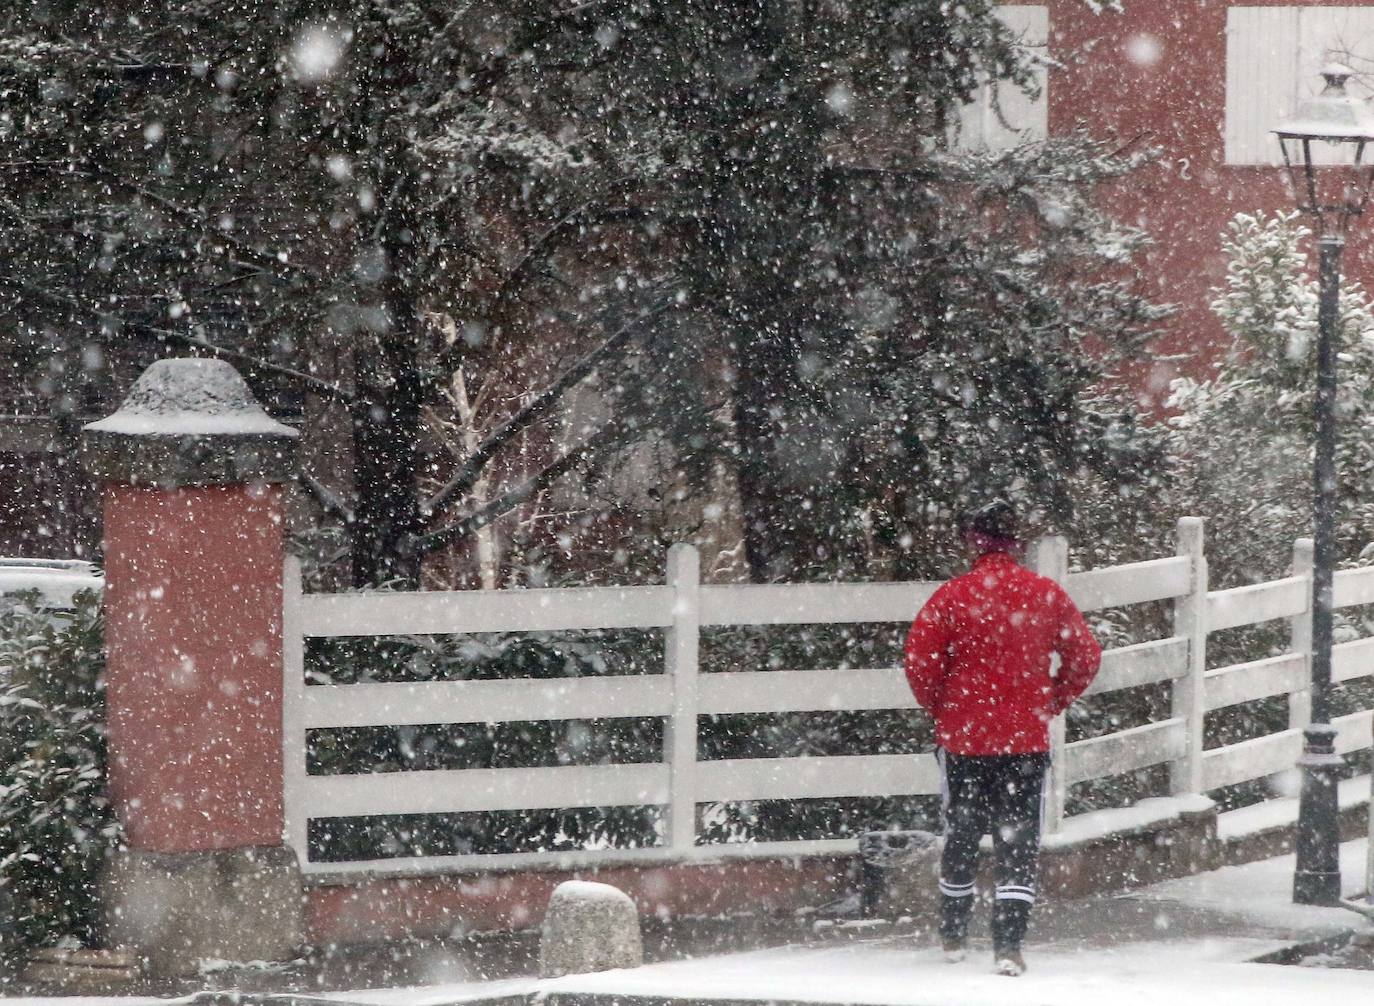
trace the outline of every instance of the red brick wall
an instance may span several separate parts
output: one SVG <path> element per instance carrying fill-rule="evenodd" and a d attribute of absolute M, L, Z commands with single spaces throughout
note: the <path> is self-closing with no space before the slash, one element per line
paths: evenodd
<path fill-rule="evenodd" d="M 1223 283 L 1226 269 L 1219 241 L 1228 221 L 1238 212 L 1292 208 L 1281 171 L 1276 168 L 1229 166 L 1224 163 L 1227 9 L 1232 6 L 1292 6 L 1275 0 L 1124 0 L 1124 13 L 1093 16 L 1081 0 L 1050 0 L 1051 50 L 1058 59 L 1080 58 L 1051 73 L 1049 117 L 1051 134 L 1066 133 L 1082 123 L 1095 133 L 1162 147 L 1163 160 L 1119 186 L 1110 194 L 1110 208 L 1123 220 L 1141 225 L 1156 239 L 1156 246 L 1143 261 L 1143 277 L 1156 298 L 1180 306 L 1156 355 L 1192 354 L 1188 361 L 1146 361 L 1132 373 L 1132 384 L 1149 404 L 1158 404 L 1167 393 L 1168 381 L 1179 373 L 1200 377 L 1226 352 L 1225 336 L 1207 306 L 1212 290 Z M 1374 227 L 1368 222 L 1354 226 L 1347 255 L 1347 273 L 1374 287 Z M 1132 47 L 1142 42 L 1158 44 L 1159 58 L 1153 65 L 1131 60 Z M 1372 0 L 1306 0 L 1305 6 L 1369 6 Z"/>
<path fill-rule="evenodd" d="M 527 872 L 365 880 L 355 884 L 308 887 L 306 894 L 307 939 L 314 945 L 334 943 L 369 943 L 404 938 L 446 936 L 457 928 L 467 931 L 519 930 L 539 926 L 552 890 L 566 879 L 592 879 L 619 887 L 634 899 L 641 915 L 663 918 L 744 913 L 778 913 L 823 904 L 843 895 L 848 886 L 846 857 L 744 861 L 711 865 L 675 865 L 609 868 L 577 875 L 567 872 Z"/>

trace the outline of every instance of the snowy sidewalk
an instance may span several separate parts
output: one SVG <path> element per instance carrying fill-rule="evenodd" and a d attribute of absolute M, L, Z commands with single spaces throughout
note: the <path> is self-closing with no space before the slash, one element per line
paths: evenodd
<path fill-rule="evenodd" d="M 1037 913 L 1026 952 L 1031 971 L 1016 980 L 992 975 L 989 946 L 976 938 L 968 960 L 954 966 L 943 961 L 930 936 L 880 936 L 664 962 L 633 969 L 551 979 L 517 978 L 498 981 L 463 981 L 418 987 L 243 997 L 280 1006 L 370 1005 L 375 1006 L 527 1006 L 674 1006 L 757 1003 L 838 1006 L 1299 1006 L 1333 996 L 1374 995 L 1374 972 L 1248 963 L 1257 957 L 1369 927 L 1369 923 L 1348 910 L 1291 905 L 1292 855 L 1159 884 L 1129 894 L 1044 905 Z M 118 999 L 6 1000 L 26 1006 L 165 1006 L 192 1000 Z M 1342 870 L 1348 893 L 1362 887 L 1366 841 L 1342 846 Z"/>
<path fill-rule="evenodd" d="M 538 995 L 551 1004 L 665 1002 L 861 1004 L 867 1006 L 1150 1006 L 1297 1006 L 1327 996 L 1374 994 L 1374 972 L 1247 963 L 1253 958 L 1369 925 L 1348 910 L 1291 905 L 1292 855 L 1160 884 L 1130 894 L 1049 905 L 1038 916 L 1026 951 L 1031 970 L 1018 980 L 992 975 L 989 948 L 976 942 L 968 961 L 948 965 L 934 946 L 917 944 L 911 937 L 884 937 L 841 944 L 795 946 L 647 965 L 636 969 L 552 979 L 460 984 L 427 988 L 362 991 L 329 996 L 332 1000 L 393 1006 L 431 1006 Z M 1342 868 L 1348 891 L 1363 884 L 1365 841 L 1342 846 Z"/>

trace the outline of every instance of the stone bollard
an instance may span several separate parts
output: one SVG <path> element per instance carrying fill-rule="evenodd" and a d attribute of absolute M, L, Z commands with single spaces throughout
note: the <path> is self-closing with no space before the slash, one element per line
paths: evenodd
<path fill-rule="evenodd" d="M 279 960 L 293 957 L 303 942 L 300 873 L 293 851 L 283 845 L 282 650 L 283 483 L 294 476 L 297 433 L 267 416 L 233 367 L 219 360 L 173 359 L 156 362 L 142 374 L 117 413 L 84 428 L 83 461 L 104 486 L 105 607 L 110 790 L 128 845 L 112 857 L 102 884 L 108 943 L 135 948 L 155 974 L 187 974 L 204 958 Z"/>
<path fill-rule="evenodd" d="M 551 895 L 541 932 L 540 955 L 540 976 L 545 977 L 636 967 L 643 963 L 643 949 L 636 906 L 629 896 L 611 885 L 582 881 L 567 881 L 560 884 Z"/>

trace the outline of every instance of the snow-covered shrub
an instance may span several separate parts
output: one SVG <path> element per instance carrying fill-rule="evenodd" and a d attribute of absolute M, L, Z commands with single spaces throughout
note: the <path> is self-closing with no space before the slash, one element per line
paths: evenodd
<path fill-rule="evenodd" d="M 1313 534 L 1313 460 L 1318 290 L 1303 244 L 1311 235 L 1294 213 L 1239 215 L 1230 223 L 1223 245 L 1229 260 L 1225 288 L 1218 290 L 1211 306 L 1232 339 L 1231 351 L 1212 380 L 1176 380 L 1173 390 L 1170 446 L 1175 465 L 1168 510 L 1205 516 L 1210 575 L 1213 588 L 1238 586 L 1288 575 L 1294 540 Z M 1337 560 L 1340 565 L 1356 565 L 1374 553 L 1374 501 L 1367 489 L 1374 477 L 1374 315 L 1368 295 L 1357 283 L 1346 281 L 1342 291 L 1338 340 Z M 1208 743 L 1232 743 L 1287 727 L 1288 704 L 1280 697 L 1238 706 L 1207 718 Z M 1280 653 L 1289 645 L 1286 625 L 1278 622 L 1216 635 L 1209 639 L 1209 662 L 1218 666 Z M 1369 688 L 1356 684 L 1339 686 L 1332 695 L 1336 714 L 1369 707 Z M 1337 642 L 1363 634 L 1358 611 L 1337 612 Z M 1238 798 L 1251 799 L 1265 795 L 1256 788 Z"/>
<path fill-rule="evenodd" d="M 1174 512 L 1206 514 L 1210 568 L 1214 585 L 1233 586 L 1285 574 L 1295 538 L 1312 534 L 1312 457 L 1318 291 L 1300 243 L 1310 235 L 1294 213 L 1273 216 L 1240 214 L 1232 221 L 1223 247 L 1230 259 L 1225 290 L 1218 291 L 1212 306 L 1233 340 L 1232 352 L 1213 380 L 1176 380 L 1170 404 L 1177 414 L 1172 421 L 1171 452 L 1175 460 Z M 1360 557 L 1374 539 L 1374 501 L 1367 489 L 1374 477 L 1374 316 L 1368 294 L 1355 283 L 1347 282 L 1342 290 L 1338 372 L 1338 557 L 1345 563 Z"/>
<path fill-rule="evenodd" d="M 53 613 L 28 598 L 0 609 L 0 890 L 7 892 L 15 913 L 15 945 L 3 947 L 5 954 L 67 938 L 90 945 L 96 934 L 98 911 L 95 881 L 103 857 L 119 838 L 106 790 L 102 625 L 97 597 L 81 593 L 72 612 Z"/>

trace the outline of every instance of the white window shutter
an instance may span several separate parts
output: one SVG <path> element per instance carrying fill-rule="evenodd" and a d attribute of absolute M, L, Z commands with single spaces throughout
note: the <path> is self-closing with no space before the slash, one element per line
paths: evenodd
<path fill-rule="evenodd" d="M 1279 7 L 1233 7 L 1228 10 L 1226 88 L 1225 161 L 1232 165 L 1278 165 L 1282 160 L 1279 146 L 1271 131 L 1281 118 L 1293 112 L 1301 100 L 1318 92 L 1323 85 L 1319 73 L 1322 66 L 1335 59 L 1356 62 L 1357 69 L 1374 65 L 1374 7 L 1283 6 Z"/>
<path fill-rule="evenodd" d="M 1045 64 L 1042 58 L 1034 69 L 1040 92 L 1034 101 L 1013 84 L 1004 83 L 994 89 L 990 83 L 981 86 L 971 102 L 962 108 L 953 141 L 961 149 L 1007 150 L 1022 141 L 1044 139 L 1048 133 L 1048 83 Z M 1023 47 L 1042 57 L 1047 54 L 1049 31 L 1049 8 L 1044 5 L 1007 5 L 998 8 L 997 15 L 1020 39 Z"/>

